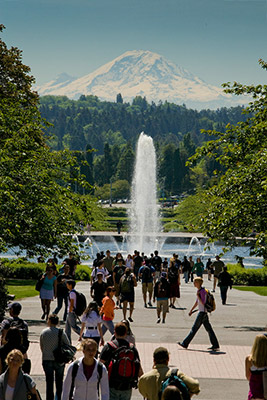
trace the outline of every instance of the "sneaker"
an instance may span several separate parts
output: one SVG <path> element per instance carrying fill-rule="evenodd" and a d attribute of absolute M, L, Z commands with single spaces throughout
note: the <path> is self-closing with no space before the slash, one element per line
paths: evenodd
<path fill-rule="evenodd" d="M 130 317 L 128 317 L 128 320 L 131 322 L 133 322 L 133 319 Z"/>
<path fill-rule="evenodd" d="M 220 347 L 216 347 L 212 346 L 206 349 L 209 349 L 207 350 L 215 351 L 219 351 L 220 349 Z"/>
<path fill-rule="evenodd" d="M 187 349 L 187 345 L 186 347 L 182 342 L 178 342 L 176 343 L 182 347 L 182 348 Z"/>
<path fill-rule="evenodd" d="M 172 308 L 173 308 L 173 304 L 170 304 L 169 307 Z"/>
<path fill-rule="evenodd" d="M 161 319 L 159 318 L 158 317 L 157 323 L 160 323 Z"/>
<path fill-rule="evenodd" d="M 165 324 L 165 320 L 163 318 L 162 323 Z"/>
<path fill-rule="evenodd" d="M 176 309 L 176 307 L 173 303 L 172 308 L 175 309 Z"/>
<path fill-rule="evenodd" d="M 152 303 L 150 302 L 148 302 L 148 305 L 152 307 Z"/>
<path fill-rule="evenodd" d="M 147 304 L 145 302 L 144 307 L 147 308 Z"/>
<path fill-rule="evenodd" d="M 211 292 L 215 293 L 215 290 L 211 290 Z"/>

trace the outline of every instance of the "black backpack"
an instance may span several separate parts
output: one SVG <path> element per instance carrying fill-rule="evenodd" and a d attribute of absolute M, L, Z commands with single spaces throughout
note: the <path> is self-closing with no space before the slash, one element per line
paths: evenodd
<path fill-rule="evenodd" d="M 189 391 L 186 385 L 183 381 L 182 379 L 177 376 L 178 369 L 176 368 L 171 370 L 171 374 L 164 379 L 161 384 L 161 390 L 159 393 L 159 400 L 161 399 L 163 391 L 169 386 L 174 386 L 178 388 L 182 396 L 182 400 L 190 400 L 190 396 Z"/>
<path fill-rule="evenodd" d="M 29 347 L 28 332 L 27 326 L 23 320 L 24 319 L 18 318 L 15 319 L 11 318 L 13 319 L 8 319 L 10 324 L 10 329 L 11 327 L 19 329 L 22 339 L 22 344 L 25 350 L 26 351 L 27 351 Z"/>
<path fill-rule="evenodd" d="M 142 282 L 146 283 L 151 280 L 152 274 L 151 270 L 149 266 L 144 266 L 142 273 Z"/>
<path fill-rule="evenodd" d="M 81 316 L 85 310 L 87 305 L 86 298 L 83 293 L 77 291 L 73 289 L 72 291 L 76 294 L 76 302 L 75 313 L 77 316 Z"/>

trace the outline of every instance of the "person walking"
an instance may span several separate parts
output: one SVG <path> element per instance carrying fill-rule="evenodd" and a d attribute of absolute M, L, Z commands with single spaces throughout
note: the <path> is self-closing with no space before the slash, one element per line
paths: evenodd
<path fill-rule="evenodd" d="M 127 333 L 126 325 L 122 322 L 115 325 L 115 339 L 106 343 L 101 352 L 99 357 L 101 362 L 105 364 L 109 371 L 110 400 L 131 400 L 132 388 L 136 385 L 138 377 L 142 375 L 143 371 L 140 362 L 140 358 L 137 350 L 134 345 L 129 343 L 126 339 Z M 119 368 L 120 362 L 125 361 L 129 365 L 131 362 L 131 371 L 135 374 L 130 376 L 124 376 L 125 370 L 124 368 Z M 117 359 L 117 355 L 121 354 L 121 358 Z M 122 360 L 124 352 L 126 359 Z M 125 363 L 120 365 L 126 365 Z"/>
<path fill-rule="evenodd" d="M 108 374 L 105 366 L 96 359 L 96 356 L 98 348 L 97 343 L 91 339 L 84 339 L 81 344 L 81 349 L 83 353 L 82 357 L 70 364 L 63 385 L 62 400 L 67 400 L 71 399 L 76 400 L 109 400 L 109 395 Z"/>
<path fill-rule="evenodd" d="M 133 322 L 132 316 L 134 308 L 135 294 L 135 290 L 133 289 L 137 286 L 137 282 L 135 276 L 131 271 L 131 270 L 128 266 L 125 270 L 125 272 L 121 278 L 119 284 L 120 300 L 123 306 L 123 317 L 126 321 L 127 306 L 129 302 L 129 314 L 128 321 Z"/>
<path fill-rule="evenodd" d="M 48 327 L 44 329 L 41 333 L 40 338 L 40 346 L 42 354 L 42 364 L 46 379 L 46 400 L 54 400 L 54 381 L 56 388 L 56 399 L 59 400 L 61 399 L 64 372 L 65 364 L 63 364 L 56 362 L 54 356 L 53 352 L 59 345 L 64 344 L 71 344 L 68 338 L 64 332 L 62 332 L 61 343 L 59 343 L 59 328 L 56 328 L 59 322 L 59 318 L 56 314 L 49 315 L 47 323 Z"/>
<path fill-rule="evenodd" d="M 159 347 L 154 350 L 153 356 L 153 366 L 152 370 L 142 375 L 139 380 L 138 384 L 138 388 L 140 393 L 145 399 L 150 400 L 159 400 L 161 391 L 161 383 L 165 378 L 171 374 L 172 369 L 168 366 L 169 362 L 169 354 L 168 350 L 164 347 Z M 177 369 L 177 376 L 183 381 L 187 388 L 191 397 L 192 396 L 200 392 L 198 379 L 197 380 L 186 375 L 184 373 Z M 170 398 L 175 399 L 175 396 Z"/>
<path fill-rule="evenodd" d="M 152 306 L 153 286 L 153 282 L 155 274 L 155 269 L 147 259 L 146 263 L 144 260 L 144 265 L 139 269 L 139 273 L 138 273 L 140 280 L 141 278 L 142 286 L 142 290 L 144 302 L 144 307 L 147 308 L 147 305 Z M 148 304 L 147 301 L 147 294 L 148 292 L 149 299 Z"/>
<path fill-rule="evenodd" d="M 213 284 L 213 288 L 212 292 L 215 292 L 217 282 L 219 274 L 223 269 L 224 265 L 225 266 L 224 262 L 220 260 L 220 256 L 218 255 L 216 255 L 216 259 L 211 265 L 212 270 L 213 268 L 213 277 L 214 275 Z"/>
<path fill-rule="evenodd" d="M 175 304 L 176 298 L 180 298 L 180 272 L 179 268 L 174 261 L 171 261 L 168 270 L 168 280 L 170 284 L 170 308 L 176 308 Z"/>
<path fill-rule="evenodd" d="M 40 293 L 41 305 L 43 312 L 41 319 L 46 319 L 47 320 L 50 313 L 50 309 L 51 301 L 55 298 L 57 297 L 57 277 L 55 276 L 53 268 L 52 268 L 49 263 L 46 268 L 46 273 L 42 276 L 43 281 L 42 288 L 41 286 Z"/>
<path fill-rule="evenodd" d="M 192 272 L 194 273 L 195 272 L 197 276 L 197 277 L 201 277 L 202 279 L 204 270 L 204 265 L 201 260 L 200 257 L 198 257 L 195 264 Z"/>
<path fill-rule="evenodd" d="M 75 290 L 74 290 L 76 283 L 74 280 L 68 280 L 67 282 L 66 280 L 66 285 L 69 291 L 68 307 L 68 311 L 66 323 L 65 328 L 65 332 L 71 344 L 71 329 L 73 329 L 79 336 L 80 334 L 80 328 L 77 324 L 77 316 L 75 312 L 76 305 L 77 301 L 77 296 Z"/>
<path fill-rule="evenodd" d="M 108 287 L 107 290 L 107 294 L 102 301 L 103 304 L 100 310 L 100 314 L 102 317 L 102 327 L 103 337 L 107 330 L 109 330 L 112 335 L 114 334 L 114 326 L 113 322 L 114 316 L 114 309 L 116 309 L 115 303 L 113 299 L 113 297 L 115 293 L 115 288 L 113 287 Z"/>
<path fill-rule="evenodd" d="M 224 305 L 226 304 L 228 287 L 229 288 L 232 289 L 233 281 L 231 275 L 227 272 L 227 268 L 225 265 L 223 268 L 223 271 L 220 272 L 218 276 L 218 286 L 220 289 L 220 291 L 222 303 Z"/>
<path fill-rule="evenodd" d="M 256 399 L 258 400 L 262 399 L 266 399 L 266 394 L 264 397 L 264 382 L 263 375 L 267 368 L 267 337 L 262 334 L 256 336 L 252 347 L 251 354 L 246 357 L 245 362 L 245 371 L 246 377 L 249 382 L 249 387 L 248 400 Z"/>
<path fill-rule="evenodd" d="M 99 314 L 99 310 L 98 305 L 96 301 L 91 301 L 82 316 L 81 320 L 82 322 L 79 341 L 80 340 L 90 338 L 96 341 L 99 346 L 99 343 L 104 346 L 104 342 L 102 330 L 102 320 Z"/>
<path fill-rule="evenodd" d="M 208 314 L 205 305 L 207 297 L 207 293 L 204 287 L 202 287 L 203 281 L 202 277 L 195 277 L 194 280 L 194 285 L 197 290 L 197 298 L 189 313 L 190 317 L 193 313 L 194 309 L 198 307 L 198 313 L 195 321 L 189 333 L 185 339 L 181 342 L 176 342 L 183 348 L 187 349 L 190 343 L 201 326 L 203 324 L 205 328 L 209 335 L 209 338 L 212 346 L 208 349 L 214 351 L 219 351 L 219 343 L 211 325 L 209 321 Z"/>
<path fill-rule="evenodd" d="M 36 385 L 32 378 L 27 374 L 23 374 L 22 367 L 24 360 L 23 354 L 17 348 L 9 352 L 6 359 L 8 367 L 6 371 L 0 376 L 0 399 L 3 400 L 13 399 L 20 400 L 28 400 L 28 392 L 31 392 L 35 396 L 37 400 L 41 400 L 36 389 Z"/>
<path fill-rule="evenodd" d="M 182 270 L 184 275 L 185 283 L 188 283 L 189 281 L 189 275 L 191 268 L 190 263 L 187 258 L 187 256 L 184 256 L 184 259 L 182 263 L 181 262 L 182 266 Z"/>
<path fill-rule="evenodd" d="M 108 285 L 107 283 L 103 281 L 103 273 L 101 272 L 97 272 L 97 280 L 93 282 L 90 291 L 91 296 L 98 305 L 100 307 L 102 307 L 102 301 L 105 296 L 105 295 Z"/>
<path fill-rule="evenodd" d="M 63 322 L 66 322 L 68 305 L 68 298 L 69 292 L 66 285 L 66 281 L 72 279 L 72 277 L 70 274 L 70 269 L 69 265 L 65 264 L 63 268 L 63 274 L 59 274 L 57 277 L 57 306 L 54 311 L 53 314 L 58 314 L 62 307 L 64 301 L 65 308 L 64 309 L 63 318 Z"/>
<path fill-rule="evenodd" d="M 165 323 L 166 315 L 168 311 L 168 305 L 170 294 L 170 284 L 167 279 L 167 275 L 166 272 L 162 272 L 160 277 L 156 282 L 154 288 L 153 302 L 155 302 L 155 298 L 157 301 L 157 323 L 160 323 L 161 319 L 161 311 L 162 313 L 162 323 Z"/>

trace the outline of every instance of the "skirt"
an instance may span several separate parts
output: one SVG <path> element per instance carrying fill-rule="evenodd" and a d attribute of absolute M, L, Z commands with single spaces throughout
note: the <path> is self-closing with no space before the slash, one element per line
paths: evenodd
<path fill-rule="evenodd" d="M 54 295 L 54 291 L 53 289 L 51 290 L 47 290 L 43 288 L 41 288 L 40 291 L 40 298 L 43 299 L 49 300 L 53 300 Z"/>

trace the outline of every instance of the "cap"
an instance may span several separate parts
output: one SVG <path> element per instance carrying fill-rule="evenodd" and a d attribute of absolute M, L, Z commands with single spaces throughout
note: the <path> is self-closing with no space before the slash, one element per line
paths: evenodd
<path fill-rule="evenodd" d="M 98 273 L 97 271 L 96 277 L 98 275 L 102 275 L 103 277 L 103 274 L 100 270 Z"/>
<path fill-rule="evenodd" d="M 17 302 L 15 302 L 11 303 L 8 307 L 10 311 L 11 308 L 15 314 L 19 314 L 22 308 L 21 304 Z"/>
<path fill-rule="evenodd" d="M 169 359 L 169 353 L 167 349 L 168 348 L 163 347 L 159 347 L 157 348 L 156 348 L 153 354 L 153 357 L 156 362 L 159 361 L 164 361 L 168 359 Z"/>

